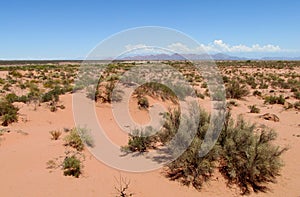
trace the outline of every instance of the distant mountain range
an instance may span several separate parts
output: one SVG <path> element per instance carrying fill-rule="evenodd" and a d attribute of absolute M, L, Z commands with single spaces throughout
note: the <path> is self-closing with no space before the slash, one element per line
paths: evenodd
<path fill-rule="evenodd" d="M 268 60 L 273 61 L 279 60 L 294 61 L 300 61 L 300 56 L 298 57 L 271 57 L 253 58 L 245 57 L 233 56 L 222 53 L 212 54 L 180 54 L 176 53 L 172 54 L 168 54 L 160 53 L 162 54 L 140 55 L 124 56 L 116 59 L 112 58 L 104 58 L 102 59 L 89 57 L 88 59 L 91 60 L 101 60 L 105 61 L 118 60 L 168 60 L 230 60 Z M 87 60 L 83 57 L 80 57 L 76 58 L 51 58 L 47 59 L 45 58 L 41 59 L 37 58 L 29 58 L 21 59 L 23 58 L 15 59 L 10 59 L 0 58 L 0 62 L 7 61 L 59 61 L 57 60 L 66 61 L 82 61 Z"/>
<path fill-rule="evenodd" d="M 209 59 L 218 60 L 300 60 L 300 57 L 273 57 L 253 58 L 248 58 L 244 57 L 232 56 L 226 54 L 220 53 L 210 55 L 206 54 L 181 54 L 175 53 L 173 54 L 163 54 L 145 55 L 141 55 L 129 56 L 116 59 L 119 60 L 167 60 L 211 60 Z"/>

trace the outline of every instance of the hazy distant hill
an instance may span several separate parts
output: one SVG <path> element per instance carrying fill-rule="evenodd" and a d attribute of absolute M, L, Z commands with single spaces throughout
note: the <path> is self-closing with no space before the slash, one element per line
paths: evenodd
<path fill-rule="evenodd" d="M 260 59 L 263 60 L 289 60 L 293 61 L 300 60 L 300 57 L 264 57 Z"/>
<path fill-rule="evenodd" d="M 220 60 L 246 60 L 247 58 L 238 57 L 236 56 L 232 56 L 220 53 L 211 55 L 205 54 L 181 54 L 176 53 L 172 54 L 165 54 L 145 55 L 140 55 L 124 57 L 120 58 L 120 60 L 183 60 L 187 59 L 192 60 L 205 60 L 209 59 Z"/>
<path fill-rule="evenodd" d="M 96 58 L 89 57 L 88 60 L 101 60 L 105 61 L 120 60 L 171 60 L 212 60 L 210 59 L 217 60 L 264 60 L 269 61 L 267 60 L 274 61 L 278 60 L 295 61 L 300 61 L 300 56 L 298 57 L 271 57 L 253 58 L 241 57 L 228 55 L 223 53 L 211 54 L 180 54 L 176 53 L 172 54 L 165 54 L 161 53 L 163 54 L 142 55 L 126 56 L 120 57 L 115 59 L 111 57 L 109 58 L 102 58 L 94 57 Z M 10 59 L 4 59 L 0 58 L 0 61 L 2 65 L 7 63 L 10 64 L 13 62 L 24 63 L 28 62 L 35 63 L 43 62 L 43 63 L 47 62 L 51 63 L 56 62 L 80 62 L 85 60 L 85 58 L 83 57 L 79 57 L 77 58 L 71 58 L 63 59 L 65 58 L 55 59 L 20 59 L 16 60 Z"/>

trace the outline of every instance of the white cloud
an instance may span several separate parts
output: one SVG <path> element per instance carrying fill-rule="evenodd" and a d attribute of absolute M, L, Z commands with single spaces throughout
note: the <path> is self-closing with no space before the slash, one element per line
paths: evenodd
<path fill-rule="evenodd" d="M 234 45 L 232 46 L 226 43 L 221 40 L 214 40 L 214 42 L 206 45 L 204 44 L 200 44 L 200 47 L 194 48 L 190 48 L 185 45 L 181 43 L 175 43 L 168 45 L 168 48 L 172 50 L 184 53 L 196 53 L 203 52 L 203 50 L 207 52 L 257 52 L 278 52 L 285 51 L 278 46 L 279 45 L 274 45 L 270 44 L 261 46 L 262 45 L 256 44 L 255 44 L 251 46 L 241 45 L 243 44 L 238 45 Z"/>
<path fill-rule="evenodd" d="M 178 43 L 173 43 L 169 45 L 168 46 L 167 48 L 173 51 L 177 52 L 186 53 L 190 53 L 192 49 L 189 48 L 185 45 L 181 43 L 177 42 Z"/>
<path fill-rule="evenodd" d="M 268 52 L 283 52 L 288 50 L 281 49 L 278 45 L 274 45 L 270 44 L 264 45 L 255 44 L 251 46 L 243 45 L 244 44 L 235 45 L 231 45 L 226 43 L 222 40 L 215 40 L 211 43 L 207 44 L 201 44 L 197 47 L 190 47 L 180 42 L 173 43 L 167 46 L 166 49 L 179 53 L 186 53 L 184 54 L 192 53 L 206 53 L 204 52 L 211 53 L 248 53 L 261 52 L 259 53 Z M 132 45 L 130 44 L 125 46 L 125 49 L 129 51 L 132 50 L 138 50 L 136 49 L 143 50 L 149 52 L 158 52 L 158 50 L 153 47 L 144 44 L 140 44 Z"/>
<path fill-rule="evenodd" d="M 141 48 L 145 48 L 148 46 L 144 44 L 137 44 L 135 45 L 129 44 L 125 46 L 125 49 L 128 50 L 128 51 L 137 49 Z"/>

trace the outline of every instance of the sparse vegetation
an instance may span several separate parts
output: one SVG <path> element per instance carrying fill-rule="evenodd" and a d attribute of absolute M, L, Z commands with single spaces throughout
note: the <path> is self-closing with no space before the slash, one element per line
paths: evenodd
<path fill-rule="evenodd" d="M 253 96 L 262 96 L 262 93 L 260 91 L 256 90 L 253 92 Z"/>
<path fill-rule="evenodd" d="M 298 110 L 300 110 L 300 101 L 298 101 L 294 103 L 294 108 Z"/>
<path fill-rule="evenodd" d="M 80 137 L 79 133 L 77 132 L 76 128 L 75 128 L 70 131 L 69 135 L 66 136 L 64 140 L 65 140 L 65 145 L 72 147 L 79 151 L 82 151 L 84 149 L 84 145 L 81 138 Z"/>
<path fill-rule="evenodd" d="M 121 177 L 121 174 L 118 180 L 115 177 L 115 179 L 117 182 L 117 186 L 115 186 L 116 196 L 117 197 L 129 197 L 134 195 L 133 193 L 128 191 L 129 190 L 130 180 L 129 180 L 126 178 Z"/>
<path fill-rule="evenodd" d="M 2 126 L 8 126 L 8 124 L 19 121 L 18 120 L 18 110 L 20 110 L 11 103 L 5 100 L 0 100 L 0 115 L 2 122 Z"/>
<path fill-rule="evenodd" d="M 222 132 L 220 140 L 220 144 L 222 148 L 221 165 L 220 169 L 222 173 L 227 179 L 229 183 L 236 184 L 240 187 L 243 194 L 251 193 L 250 187 L 255 192 L 267 190 L 265 183 L 274 181 L 277 175 L 278 177 L 282 164 L 280 157 L 287 149 L 286 147 L 282 149 L 272 143 L 276 138 L 276 133 L 268 128 L 261 128 L 261 131 L 257 134 L 255 134 L 256 126 L 252 124 L 246 123 L 243 119 L 239 119 L 234 126 L 233 121 L 225 123 L 228 125 Z"/>
<path fill-rule="evenodd" d="M 80 176 L 81 172 L 81 161 L 73 155 L 74 156 L 68 156 L 64 159 L 63 164 L 64 175 L 67 176 L 73 176 L 77 178 Z"/>
<path fill-rule="evenodd" d="M 129 138 L 128 145 L 121 148 L 122 151 L 127 152 L 145 152 L 148 148 L 152 147 L 153 138 L 150 135 L 149 137 L 150 133 L 149 130 L 144 131 L 139 129 L 134 129 L 130 135 L 129 133 Z"/>
<path fill-rule="evenodd" d="M 77 127 L 79 128 L 73 128 L 65 138 L 65 145 L 68 146 L 75 148 L 78 151 L 82 151 L 84 148 L 84 144 L 88 145 L 88 146 L 92 147 L 94 146 L 94 142 L 92 138 L 88 133 L 88 130 L 85 128 L 81 128 Z"/>
<path fill-rule="evenodd" d="M 199 126 L 196 136 L 186 151 L 175 160 L 166 166 L 166 176 L 171 180 L 177 180 L 183 184 L 193 186 L 199 191 L 205 182 L 209 181 L 216 170 L 220 171 L 230 185 L 235 184 L 241 189 L 242 194 L 247 194 L 252 192 L 267 191 L 267 182 L 274 182 L 280 171 L 282 164 L 280 157 L 287 149 L 276 146 L 276 133 L 269 128 L 249 123 L 242 119 L 234 120 L 228 115 L 218 140 L 211 151 L 203 157 L 199 157 L 199 152 L 209 125 L 211 116 L 201 108 Z M 47 107 L 54 112 L 65 107 L 64 103 L 60 100 L 60 96 L 68 92 L 75 92 L 85 88 L 88 97 L 98 102 L 111 102 L 119 99 L 117 95 L 114 99 L 112 94 L 117 82 L 125 71 L 138 64 L 132 63 L 115 62 L 108 65 L 107 69 L 100 75 L 104 77 L 97 82 L 97 88 L 91 89 L 85 87 L 94 77 L 86 78 L 82 83 L 74 84 L 79 65 L 30 65 L 7 67 L 0 67 L 2 71 L 9 73 L 0 79 L 0 116 L 3 127 L 18 121 L 18 105 L 22 110 L 20 115 L 20 123 L 23 118 L 23 109 L 34 104 L 35 108 L 42 106 Z M 278 61 L 217 61 L 216 63 L 219 68 L 226 87 L 226 97 L 232 99 L 227 102 L 229 109 L 237 109 L 237 112 L 245 107 L 243 100 L 234 100 L 244 98 L 248 101 L 254 98 L 253 103 L 257 101 L 263 112 L 267 108 L 266 112 L 271 111 L 272 106 L 261 106 L 262 101 L 266 104 L 279 104 L 290 110 L 283 113 L 297 113 L 300 108 L 300 101 L 294 101 L 300 99 L 299 62 Z M 173 139 L 181 122 L 179 110 L 175 109 L 163 114 L 165 121 L 162 130 L 155 132 L 149 128 L 145 130 L 135 129 L 129 136 L 128 144 L 121 149 L 127 153 L 134 152 L 143 153 L 158 146 L 164 146 Z M 79 155 L 83 155 L 84 144 L 93 148 L 94 142 L 87 128 L 65 129 L 64 137 L 66 154 L 60 158 L 59 165 L 51 159 L 47 164 L 49 168 L 62 167 L 64 175 L 77 177 L 81 176 L 83 164 Z M 133 96 L 137 98 L 139 108 L 149 109 L 149 97 L 163 101 L 171 101 L 175 104 L 191 91 L 183 86 L 177 87 L 177 91 L 173 92 L 168 86 L 153 82 L 145 84 L 136 89 Z M 188 62 L 178 61 L 165 61 L 170 65 L 180 70 L 191 86 L 195 88 L 197 97 L 204 99 L 204 95 L 211 96 L 213 101 L 224 99 L 225 94 L 221 91 L 209 91 L 207 82 L 193 70 Z M 134 196 L 128 189 L 131 182 L 120 177 L 118 185 L 115 189 L 118 196 Z M 278 121 L 277 112 L 267 113 L 260 116 L 253 115 L 267 120 Z M 50 131 L 52 141 L 62 138 L 62 131 Z M 248 106 L 250 113 L 260 113 L 260 109 L 255 104 Z M 191 120 L 182 119 L 184 124 L 189 124 Z M 279 113 L 282 123 L 286 120 Z M 185 141 L 186 136 L 182 135 L 180 140 Z M 134 85 L 134 82 L 128 81 L 128 85 Z M 281 69 L 288 69 L 288 73 Z M 92 77 L 93 71 L 89 71 Z M 253 116 L 246 113 L 245 116 Z M 252 96 L 247 97 L 251 92 Z M 170 87 L 175 87 L 173 83 Z M 162 76 L 166 74 L 162 72 Z"/>
<path fill-rule="evenodd" d="M 281 149 L 271 143 L 276 137 L 276 133 L 266 128 L 261 128 L 261 131 L 255 135 L 256 125 L 247 123 L 243 119 L 239 119 L 235 124 L 230 117 L 230 114 L 228 114 L 222 131 L 217 143 L 216 143 L 211 151 L 203 157 L 199 157 L 199 153 L 201 145 L 209 120 L 208 116 L 201 112 L 201 122 L 196 136 L 189 148 L 177 159 L 168 165 L 169 170 L 167 176 L 172 180 L 178 180 L 185 185 L 192 185 L 197 189 L 201 189 L 204 182 L 208 181 L 212 175 L 216 167 L 220 165 L 220 171 L 227 179 L 232 184 L 236 184 L 240 187 L 243 194 L 249 193 L 251 187 L 255 192 L 260 191 L 264 191 L 266 188 L 265 183 L 274 181 L 275 177 L 279 175 L 279 171 L 282 165 L 280 158 L 281 154 L 287 150 L 286 148 Z"/>
<path fill-rule="evenodd" d="M 247 107 L 250 109 L 250 113 L 260 113 L 260 109 L 255 105 L 251 105 Z"/>
<path fill-rule="evenodd" d="M 265 103 L 270 104 L 282 104 L 282 106 L 285 102 L 285 98 L 281 95 L 279 96 L 266 96 L 265 99 Z"/>
<path fill-rule="evenodd" d="M 51 139 L 54 140 L 58 140 L 62 133 L 63 132 L 59 131 L 55 130 L 56 131 L 50 131 L 51 137 L 52 135 Z"/>
<path fill-rule="evenodd" d="M 147 98 L 145 97 L 139 97 L 138 100 L 138 104 L 140 108 L 147 109 L 149 108 L 149 102 Z"/>
<path fill-rule="evenodd" d="M 242 85 L 237 81 L 231 81 L 226 88 L 227 97 L 230 98 L 237 99 L 241 99 L 243 97 L 248 95 L 249 93 L 248 89 L 247 89 L 246 85 Z"/>

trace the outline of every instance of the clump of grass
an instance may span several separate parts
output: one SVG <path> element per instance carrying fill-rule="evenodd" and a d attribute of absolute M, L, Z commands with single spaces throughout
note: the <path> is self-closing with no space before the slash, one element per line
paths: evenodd
<path fill-rule="evenodd" d="M 207 88 L 208 86 L 206 82 L 204 82 L 201 84 L 201 88 Z"/>
<path fill-rule="evenodd" d="M 298 101 L 294 103 L 294 108 L 298 110 L 300 110 L 300 101 Z"/>
<path fill-rule="evenodd" d="M 50 170 L 54 169 L 58 167 L 57 163 L 53 160 L 49 160 L 48 162 L 47 160 L 46 166 L 47 164 L 47 169 L 51 169 Z"/>
<path fill-rule="evenodd" d="M 72 147 L 79 151 L 82 151 L 84 149 L 84 145 L 80 137 L 80 136 L 75 128 L 70 131 L 69 136 L 68 134 L 65 138 L 65 145 Z"/>
<path fill-rule="evenodd" d="M 84 148 L 84 144 L 86 144 L 88 146 L 92 147 L 94 146 L 94 142 L 92 137 L 88 134 L 88 130 L 85 128 L 81 128 L 77 127 L 79 128 L 73 128 L 65 138 L 65 145 L 75 148 L 78 151 L 82 151 Z"/>
<path fill-rule="evenodd" d="M 152 144 L 153 140 L 149 135 L 150 133 L 147 129 L 146 131 L 138 129 L 134 129 L 129 136 L 129 138 L 128 145 L 121 147 L 121 150 L 125 152 L 146 152 L 148 148 L 152 147 Z"/>
<path fill-rule="evenodd" d="M 254 91 L 253 92 L 253 96 L 262 96 L 262 93 L 260 91 L 256 90 Z"/>
<path fill-rule="evenodd" d="M 62 133 L 63 132 L 59 131 L 55 130 L 56 131 L 50 131 L 51 137 L 52 135 L 51 139 L 54 140 L 58 140 Z"/>
<path fill-rule="evenodd" d="M 255 105 L 251 105 L 247 107 L 250 109 L 250 113 L 260 113 L 260 109 Z"/>
<path fill-rule="evenodd" d="M 300 100 L 300 92 L 299 91 L 295 91 L 294 94 L 294 96 L 295 98 Z"/>
<path fill-rule="evenodd" d="M 196 96 L 199 98 L 204 99 L 205 97 L 205 95 L 200 92 L 196 91 Z"/>
<path fill-rule="evenodd" d="M 237 101 L 233 100 L 231 100 L 228 102 L 228 106 L 233 106 L 237 107 L 238 105 Z"/>
<path fill-rule="evenodd" d="M 57 111 L 57 107 L 53 105 L 51 106 L 50 107 L 50 111 L 53 112 Z"/>
<path fill-rule="evenodd" d="M 149 82 L 151 83 L 146 83 L 136 89 L 135 91 L 137 95 L 148 95 L 160 98 L 163 100 L 170 100 L 175 103 L 177 103 L 177 99 L 183 99 L 184 99 L 185 95 L 189 93 L 190 89 L 186 88 L 183 86 L 171 84 L 168 84 L 168 86 L 158 83 L 154 82 Z M 175 92 L 172 91 L 171 87 L 174 87 Z"/>
<path fill-rule="evenodd" d="M 78 178 L 81 173 L 81 162 L 78 158 L 77 159 L 75 155 L 71 156 L 68 156 L 64 159 L 63 164 L 64 175 L 67 176 L 73 176 L 77 178 Z"/>
<path fill-rule="evenodd" d="M 138 103 L 139 107 L 145 109 L 149 108 L 149 102 L 147 98 L 145 97 L 139 97 L 138 99 Z"/>
<path fill-rule="evenodd" d="M 238 99 L 242 99 L 241 98 L 248 95 L 249 94 L 249 90 L 247 89 L 246 85 L 241 85 L 241 83 L 235 80 L 228 83 L 228 84 L 226 88 L 226 94 L 228 98 Z"/>
<path fill-rule="evenodd" d="M 270 104 L 282 104 L 282 106 L 285 102 L 285 98 L 281 95 L 279 96 L 267 96 L 265 97 L 265 101 L 263 102 Z"/>
<path fill-rule="evenodd" d="M 18 110 L 20 110 L 11 103 L 5 100 L 0 100 L 0 115 L 2 122 L 2 126 L 8 126 L 8 124 L 19 121 L 18 120 Z"/>
<path fill-rule="evenodd" d="M 159 140 L 164 144 L 168 142 L 173 138 L 177 131 L 180 123 L 180 111 L 175 109 L 175 110 L 164 113 L 164 117 L 165 121 L 163 127 L 163 128 L 158 134 Z"/>

